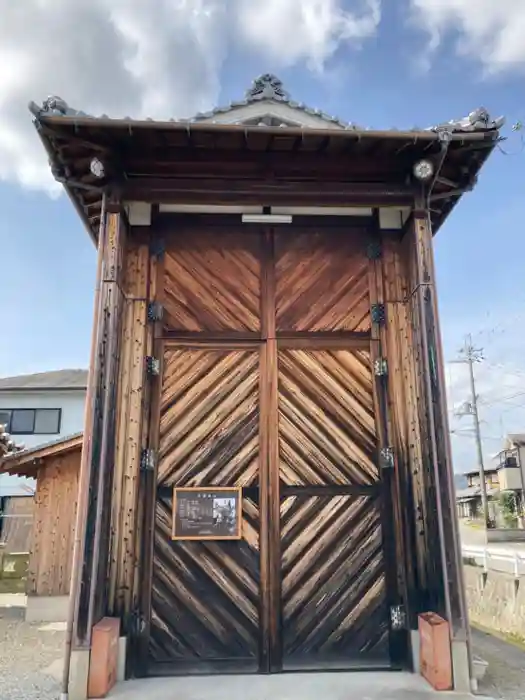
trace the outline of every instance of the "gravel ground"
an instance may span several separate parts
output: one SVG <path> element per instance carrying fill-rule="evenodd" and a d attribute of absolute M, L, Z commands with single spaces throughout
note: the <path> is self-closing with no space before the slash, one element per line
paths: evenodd
<path fill-rule="evenodd" d="M 472 629 L 473 652 L 488 662 L 488 667 L 484 678 L 480 685 L 479 694 L 506 700 L 525 700 L 525 651 L 518 647 L 486 633 Z"/>
<path fill-rule="evenodd" d="M 0 700 L 56 700 L 59 696 L 59 682 L 64 641 L 64 633 L 60 625 L 30 624 L 21 620 L 3 617 L 0 609 Z M 489 663 L 485 677 L 480 685 L 479 694 L 503 700 L 525 700 L 525 651 L 497 638 L 473 629 L 473 652 Z"/>
<path fill-rule="evenodd" d="M 58 631 L 52 626 L 41 624 L 32 624 L 17 620 L 0 617 L 0 700 L 56 700 L 59 696 L 60 686 L 57 677 L 60 673 L 60 660 L 63 654 L 64 632 Z"/>

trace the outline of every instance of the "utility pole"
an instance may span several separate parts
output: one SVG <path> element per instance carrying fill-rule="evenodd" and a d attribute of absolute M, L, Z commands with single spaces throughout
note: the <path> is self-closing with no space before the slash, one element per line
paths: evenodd
<path fill-rule="evenodd" d="M 484 467 L 483 454 L 477 398 L 475 386 L 474 364 L 481 362 L 483 358 L 482 349 L 474 347 L 472 343 L 472 337 L 468 334 L 464 348 L 460 350 L 460 358 L 454 361 L 455 363 L 468 364 L 469 372 L 471 395 L 471 400 L 463 405 L 458 415 L 472 415 L 474 422 L 474 430 L 477 452 L 483 513 L 486 528 L 490 527 L 490 521 L 486 483 Z"/>

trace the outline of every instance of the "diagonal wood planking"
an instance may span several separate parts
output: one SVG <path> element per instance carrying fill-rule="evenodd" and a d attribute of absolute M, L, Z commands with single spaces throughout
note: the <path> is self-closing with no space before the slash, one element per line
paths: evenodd
<path fill-rule="evenodd" d="M 284 667 L 297 661 L 303 664 L 341 663 L 342 667 L 366 662 L 367 658 L 373 663 L 388 662 L 388 613 L 386 601 L 379 508 L 376 499 L 369 497 L 340 496 L 330 497 L 317 496 L 304 498 L 292 496 L 285 499 L 281 506 L 282 548 L 282 606 Z"/>
<path fill-rule="evenodd" d="M 259 379 L 259 355 L 257 351 L 225 351 L 180 349 L 166 351 L 161 407 L 158 478 L 159 484 L 173 486 L 224 485 L 249 486 L 258 482 Z"/>
<path fill-rule="evenodd" d="M 370 327 L 370 307 L 368 274 L 369 262 L 366 256 L 366 240 L 363 232 L 350 229 L 337 232 L 312 233 L 276 234 L 276 322 L 278 331 L 368 331 Z"/>
<path fill-rule="evenodd" d="M 241 236 L 222 232 L 220 237 L 198 233 L 198 237 L 187 236 L 174 239 L 165 255 L 164 301 L 165 311 L 165 329 L 173 331 L 197 332 L 202 331 L 227 331 L 254 332 L 259 331 L 260 283 L 259 238 L 247 232 Z"/>
<path fill-rule="evenodd" d="M 389 664 L 388 626 L 381 519 L 381 498 L 377 496 L 333 495 L 333 489 L 338 487 L 377 485 L 380 479 L 377 463 L 377 443 L 374 413 L 372 376 L 369 352 L 352 350 L 281 350 L 279 354 L 279 434 L 281 487 L 284 498 L 281 505 L 282 628 L 284 668 L 302 667 L 319 668 Z M 304 491 L 286 497 L 287 486 L 304 487 Z M 318 487 L 315 496 L 307 488 L 312 486 Z M 324 487 L 330 487 L 331 493 L 327 494 Z"/>
<path fill-rule="evenodd" d="M 172 496 L 161 487 L 207 485 L 258 486 L 259 374 L 258 351 L 225 351 L 167 348 L 165 355 L 161 408 L 158 484 L 161 488 L 157 500 L 154 547 L 150 657 L 153 663 L 169 663 L 176 668 L 177 662 L 196 666 L 225 659 L 258 662 L 259 638 L 259 506 L 256 498 L 243 498 L 242 540 L 238 542 L 171 542 Z"/>
<path fill-rule="evenodd" d="M 281 350 L 279 354 L 279 428 L 281 460 L 280 465 L 281 481 L 288 485 L 338 484 L 343 485 L 370 485 L 379 480 L 376 456 L 377 445 L 372 387 L 372 376 L 369 353 L 362 351 L 334 350 Z"/>

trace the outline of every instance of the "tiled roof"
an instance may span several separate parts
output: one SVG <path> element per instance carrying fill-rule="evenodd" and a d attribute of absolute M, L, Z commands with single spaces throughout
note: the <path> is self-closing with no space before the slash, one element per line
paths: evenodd
<path fill-rule="evenodd" d="M 86 389 L 87 383 L 88 371 L 84 369 L 66 369 L 62 370 L 9 377 L 0 378 L 0 391 L 22 390 L 51 389 L 55 390 L 64 389 Z"/>
<path fill-rule="evenodd" d="M 510 434 L 507 436 L 509 441 L 517 445 L 517 446 L 524 445 L 525 445 L 525 434 Z"/>
<path fill-rule="evenodd" d="M 360 132 L 368 129 L 312 108 L 302 103 L 293 101 L 284 89 L 281 81 L 275 76 L 271 74 L 264 74 L 256 79 L 246 94 L 244 100 L 232 102 L 228 105 L 217 107 L 207 112 L 198 113 L 189 119 L 169 119 L 169 122 L 180 123 L 196 123 L 204 121 L 213 121 L 213 117 L 227 113 L 241 107 L 254 103 L 285 104 L 293 109 L 321 119 L 342 129 L 353 130 Z M 467 132 L 497 130 L 501 128 L 505 121 L 503 117 L 492 119 L 487 110 L 481 107 L 470 113 L 467 117 L 430 127 L 425 130 L 440 132 Z M 49 96 L 41 106 L 34 102 L 30 102 L 29 109 L 37 119 L 44 116 L 57 116 L 87 118 L 97 120 L 108 120 L 112 118 L 105 114 L 96 116 L 71 108 L 65 100 L 57 96 Z M 115 118 L 115 121 L 136 122 L 156 122 L 151 118 L 139 120 L 129 117 Z M 402 130 L 420 132 L 424 130 L 418 127 Z M 396 128 L 389 131 L 398 131 Z"/>
<path fill-rule="evenodd" d="M 456 499 L 461 500 L 472 499 L 481 496 L 481 487 L 477 486 L 469 487 L 464 489 L 460 489 L 456 490 Z M 498 489 L 494 488 L 487 487 L 487 496 L 494 496 L 499 493 Z"/>
<path fill-rule="evenodd" d="M 0 478 L 2 473 L 31 475 L 32 470 L 38 465 L 39 460 L 59 454 L 81 449 L 83 438 L 83 432 L 77 432 L 39 445 L 6 455 L 3 459 L 0 459 Z"/>

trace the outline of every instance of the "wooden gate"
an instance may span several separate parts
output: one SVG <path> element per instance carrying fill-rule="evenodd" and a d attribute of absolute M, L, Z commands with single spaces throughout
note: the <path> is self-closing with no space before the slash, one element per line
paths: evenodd
<path fill-rule="evenodd" d="M 386 503 L 379 470 L 370 350 L 369 264 L 364 252 L 366 241 L 363 235 L 297 234 L 290 230 L 282 237 L 267 231 L 241 238 L 200 236 L 175 238 L 166 255 L 163 285 L 168 324 L 163 352 L 149 635 L 149 672 L 277 671 L 297 669 L 389 667 L 389 611 L 382 526 Z M 243 487 L 241 541 L 171 541 L 173 487 Z"/>

